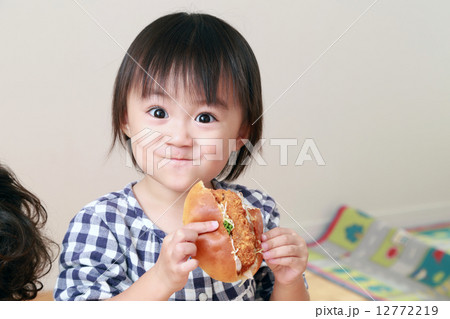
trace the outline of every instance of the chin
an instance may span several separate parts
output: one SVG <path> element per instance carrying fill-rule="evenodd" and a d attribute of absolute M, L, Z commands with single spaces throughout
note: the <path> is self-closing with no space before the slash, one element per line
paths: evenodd
<path fill-rule="evenodd" d="M 187 174 L 156 174 L 153 178 L 170 190 L 179 193 L 183 193 L 189 191 L 191 187 L 195 185 L 201 178 Z M 204 182 L 209 184 L 209 180 Z"/>

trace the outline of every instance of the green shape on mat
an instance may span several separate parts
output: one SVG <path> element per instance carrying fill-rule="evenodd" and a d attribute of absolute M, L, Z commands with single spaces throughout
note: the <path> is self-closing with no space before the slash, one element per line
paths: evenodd
<path fill-rule="evenodd" d="M 308 260 L 309 262 L 319 260 L 326 259 L 326 257 L 322 254 L 311 249 L 310 249 L 308 253 Z"/>
<path fill-rule="evenodd" d="M 349 251 L 353 251 L 359 244 L 364 236 L 364 234 L 372 223 L 373 222 L 373 218 L 352 208 L 347 208 L 341 215 L 340 217 L 328 238 L 329 241 L 334 243 L 340 246 Z"/>
<path fill-rule="evenodd" d="M 399 233 L 398 229 L 391 229 L 376 252 L 371 258 L 371 260 L 384 267 L 389 267 L 396 262 L 403 251 L 405 245 L 400 241 L 394 239 Z"/>

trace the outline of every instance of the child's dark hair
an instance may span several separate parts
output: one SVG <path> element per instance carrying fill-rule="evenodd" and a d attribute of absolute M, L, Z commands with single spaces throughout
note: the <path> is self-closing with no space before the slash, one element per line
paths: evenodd
<path fill-rule="evenodd" d="M 175 13 L 161 17 L 146 27 L 134 40 L 122 62 L 115 81 L 112 109 L 112 118 L 113 136 L 112 149 L 118 140 L 126 149 L 130 138 L 121 131 L 125 123 L 127 108 L 127 98 L 131 90 L 136 89 L 146 98 L 154 89 L 164 88 L 168 80 L 174 77 L 183 81 L 184 87 L 188 87 L 195 94 L 204 96 L 207 103 L 214 103 L 217 97 L 218 88 L 222 81 L 231 83 L 234 96 L 243 112 L 243 121 L 248 127 L 249 131 L 248 140 L 253 146 L 261 139 L 262 131 L 262 98 L 260 72 L 256 59 L 249 45 L 239 32 L 222 20 L 213 16 L 206 14 Z M 222 170 L 218 177 L 228 181 L 236 179 L 244 170 L 251 155 L 247 147 L 243 146 L 236 155 L 235 164 L 230 164 Z"/>
<path fill-rule="evenodd" d="M 43 235 L 41 231 L 47 220 L 47 213 L 38 198 L 23 187 L 13 173 L 0 163 L 0 300 L 27 300 L 34 299 L 43 286 L 39 279 L 50 271 L 52 261 L 54 260 L 51 246 L 57 246 L 54 242 Z"/>

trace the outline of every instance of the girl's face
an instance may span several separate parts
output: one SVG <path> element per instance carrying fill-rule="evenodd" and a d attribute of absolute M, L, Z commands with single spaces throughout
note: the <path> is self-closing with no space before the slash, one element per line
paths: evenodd
<path fill-rule="evenodd" d="M 196 181 L 203 180 L 206 186 L 211 187 L 210 181 L 219 174 L 226 165 L 231 152 L 239 149 L 243 144 L 242 138 L 247 138 L 247 126 L 242 124 L 243 118 L 241 109 L 231 90 L 227 90 L 223 85 L 219 87 L 216 105 L 207 105 L 205 100 L 189 93 L 189 88 L 184 88 L 181 84 L 176 91 L 173 84 L 164 89 L 154 90 L 153 94 L 143 99 L 140 93 L 132 90 L 127 99 L 127 113 L 126 124 L 123 128 L 123 132 L 131 138 L 133 155 L 140 168 L 151 178 L 172 191 L 183 192 L 190 188 Z"/>

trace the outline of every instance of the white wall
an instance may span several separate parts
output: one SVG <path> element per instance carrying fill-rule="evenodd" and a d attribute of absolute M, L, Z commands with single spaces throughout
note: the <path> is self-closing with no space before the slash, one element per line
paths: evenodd
<path fill-rule="evenodd" d="M 200 11 L 217 15 L 235 26 L 247 39 L 255 51 L 262 72 L 265 107 L 269 106 L 299 77 L 298 82 L 265 113 L 265 138 L 296 138 L 300 145 L 289 147 L 289 164 L 281 167 L 279 148 L 266 143 L 263 156 L 268 166 L 253 166 L 240 182 L 259 188 L 258 184 L 275 197 L 287 212 L 282 211 L 282 225 L 293 227 L 310 240 L 300 226 L 316 238 L 341 203 L 351 205 L 383 219 L 412 222 L 405 214 L 392 218 L 393 213 L 409 213 L 420 222 L 430 220 L 430 212 L 449 217 L 450 151 L 450 23 L 448 16 L 450 4 L 444 0 L 431 2 L 415 0 L 379 1 L 360 17 L 374 1 L 277 1 L 269 1 L 79 1 L 95 21 L 73 1 L 1 1 L 0 6 L 0 159 L 14 170 L 26 186 L 44 200 L 49 212 L 48 232 L 57 242 L 61 242 L 70 219 L 85 204 L 110 191 L 119 189 L 139 176 L 131 169 L 126 167 L 124 154 L 117 151 L 108 159 L 107 152 L 110 142 L 110 106 L 113 81 L 124 52 L 139 31 L 156 18 L 176 10 Z M 305 138 L 313 138 L 326 163 L 324 167 L 310 161 L 301 166 L 293 165 Z M 57 271 L 57 265 L 45 281 L 46 289 L 52 289 Z"/>

